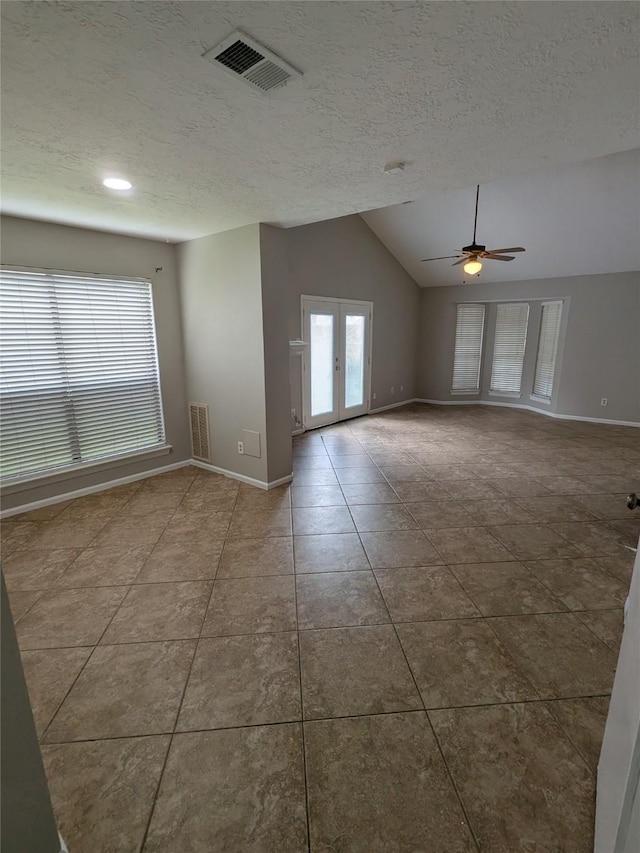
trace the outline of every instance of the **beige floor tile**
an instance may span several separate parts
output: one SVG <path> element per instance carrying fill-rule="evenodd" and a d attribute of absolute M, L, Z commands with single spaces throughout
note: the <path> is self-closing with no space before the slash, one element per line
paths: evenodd
<path fill-rule="evenodd" d="M 52 803 L 60 832 L 72 853 L 139 853 L 170 741 L 169 736 L 156 736 L 51 745 L 45 745 L 42 750 L 51 793 Z"/>
<path fill-rule="evenodd" d="M 402 622 L 425 621 L 480 616 L 479 612 L 469 597 L 449 569 L 444 566 L 387 569 L 378 569 L 374 572 L 393 621 Z"/>
<path fill-rule="evenodd" d="M 556 700 L 545 703 L 547 707 L 578 750 L 595 775 L 597 769 L 610 700 L 609 696 L 572 699 Z"/>
<path fill-rule="evenodd" d="M 550 494 L 547 489 L 538 479 L 523 477 L 488 479 L 487 482 L 508 497 L 519 498 L 541 496 Z"/>
<path fill-rule="evenodd" d="M 246 484 L 240 484 L 237 501 L 235 509 L 240 510 L 269 510 L 284 509 L 290 507 L 291 503 L 291 489 L 289 484 L 284 485 L 271 490 L 265 490 Z"/>
<path fill-rule="evenodd" d="M 9 554 L 17 550 L 25 548 L 34 549 L 43 548 L 47 549 L 63 546 L 37 545 L 40 531 L 44 524 L 36 523 L 29 521 L 20 521 L 9 519 L 3 520 L 0 526 L 0 533 L 2 548 L 3 559 Z"/>
<path fill-rule="evenodd" d="M 296 581 L 298 624 L 300 629 L 343 627 L 386 623 L 390 621 L 387 609 L 371 571 L 306 574 L 297 574 Z"/>
<path fill-rule="evenodd" d="M 407 504 L 407 508 L 421 528 L 469 527 L 480 523 L 473 519 L 459 501 L 428 501 L 424 502 Z"/>
<path fill-rule="evenodd" d="M 539 524 L 527 524 L 525 525 L 512 525 L 494 526 L 487 528 L 512 554 L 518 560 L 530 560 L 564 558 L 576 558 L 580 556 L 579 550 L 547 525 Z"/>
<path fill-rule="evenodd" d="M 215 578 L 223 547 L 224 539 L 209 541 L 175 542 L 162 541 L 155 545 L 144 566 L 136 579 L 136 583 L 170 582 L 206 580 Z"/>
<path fill-rule="evenodd" d="M 304 717 L 309 719 L 415 710 L 423 706 L 393 627 L 388 625 L 369 626 L 306 631 L 300 632 L 300 655 Z"/>
<path fill-rule="evenodd" d="M 173 730 L 196 645 L 194 639 L 181 641 L 129 644 L 97 647 L 50 725 L 45 737 L 45 742 L 64 742 L 167 733 Z"/>
<path fill-rule="evenodd" d="M 329 534 L 294 537 L 294 549 L 295 569 L 297 573 L 324 572 L 362 570 L 369 569 L 369 564 L 358 535 L 354 534 Z"/>
<path fill-rule="evenodd" d="M 630 517 L 630 512 L 626 504 L 627 496 L 628 492 L 614 495 L 582 495 L 577 499 L 581 505 L 585 507 L 591 515 L 601 519 L 625 519 Z M 582 520 L 580 519 L 570 519 L 573 520 Z"/>
<path fill-rule="evenodd" d="M 310 722 L 305 723 L 305 739 L 311 849 L 315 851 L 343 850 L 352 853 L 427 851 L 431 853 L 469 853 L 476 848 L 431 730 L 424 713 L 414 712 Z"/>
<path fill-rule="evenodd" d="M 157 475 L 144 480 L 140 488 L 140 494 L 147 493 L 151 494 L 161 492 L 172 492 L 184 494 L 188 491 L 196 478 L 196 474 L 179 474 L 176 472 L 168 472 L 165 474 Z"/>
<path fill-rule="evenodd" d="M 227 488 L 216 491 L 211 489 L 197 490 L 192 486 L 187 493 L 183 496 L 179 505 L 180 509 L 185 511 L 198 513 L 227 512 L 233 511 L 236 505 L 237 499 L 237 490 Z"/>
<path fill-rule="evenodd" d="M 447 564 L 507 561 L 512 560 L 512 555 L 494 537 L 485 527 L 468 527 L 466 528 L 450 528 L 428 529 L 424 532 Z"/>
<path fill-rule="evenodd" d="M 391 531 L 368 533 L 362 533 L 361 538 L 370 563 L 373 568 L 390 568 L 434 565 L 443 562 L 442 558 L 422 531 L 416 530 Z"/>
<path fill-rule="evenodd" d="M 599 610 L 580 612 L 577 614 L 578 618 L 598 636 L 614 653 L 617 657 L 620 648 L 624 626 L 624 615 L 622 607 L 609 610 Z"/>
<path fill-rule="evenodd" d="M 326 469 L 299 469 L 294 467 L 293 486 L 337 485 L 339 481 L 336 474 L 332 468 Z M 381 474 L 379 479 L 383 479 Z"/>
<path fill-rule="evenodd" d="M 60 515 L 63 510 L 71 504 L 71 500 L 63 501 L 13 516 L 11 518 L 19 522 L 41 522 L 48 521 Z"/>
<path fill-rule="evenodd" d="M 157 510 L 152 514 L 145 516 L 143 520 L 136 516 L 126 517 L 117 517 L 108 523 L 91 543 L 92 547 L 121 547 L 127 545 L 152 545 L 157 542 L 165 529 L 173 511 Z"/>
<path fill-rule="evenodd" d="M 10 606 L 14 623 L 24 616 L 28 611 L 42 595 L 44 591 L 32 590 L 16 590 L 12 592 L 8 591 Z"/>
<path fill-rule="evenodd" d="M 347 468 L 341 468 L 336 470 L 335 475 L 339 483 L 344 486 L 351 485 L 358 485 L 377 484 L 386 485 L 387 482 L 384 476 L 378 468 L 372 465 L 362 466 Z"/>
<path fill-rule="evenodd" d="M 386 479 L 393 485 L 402 482 L 418 482 L 429 481 L 433 482 L 433 477 L 421 466 L 414 463 L 409 465 L 383 465 L 379 466 Z"/>
<path fill-rule="evenodd" d="M 29 538 L 28 543 L 29 549 L 44 550 L 51 549 L 83 548 L 89 546 L 108 523 L 111 516 L 99 516 L 94 515 L 78 520 L 62 521 L 63 514 L 59 517 L 40 525 L 38 532 Z"/>
<path fill-rule="evenodd" d="M 362 468 L 370 466 L 374 467 L 370 458 L 365 452 L 359 453 L 342 453 L 338 454 L 334 453 L 329 453 L 331 463 L 336 470 L 343 470 L 351 468 Z"/>
<path fill-rule="evenodd" d="M 622 607 L 627 594 L 624 584 L 607 573 L 593 558 L 576 559 L 543 560 L 524 563 L 535 576 L 547 586 L 555 596 L 559 599 L 571 610 L 592 610 Z"/>
<path fill-rule="evenodd" d="M 141 546 L 89 548 L 82 551 L 65 571 L 56 585 L 61 588 L 105 586 L 114 585 L 124 585 L 133 583 L 136 579 L 152 549 L 151 544 Z"/>
<path fill-rule="evenodd" d="M 501 499 L 505 496 L 497 488 L 486 480 L 474 479 L 467 479 L 465 480 L 456 480 L 436 481 L 445 488 L 445 500 L 456 500 L 461 501 L 487 499 Z"/>
<path fill-rule="evenodd" d="M 293 565 L 293 549 L 291 537 L 270 537 L 262 539 L 228 540 L 225 544 L 216 578 L 264 576 L 269 575 L 292 574 L 294 570 Z"/>
<path fill-rule="evenodd" d="M 546 489 L 546 493 L 554 495 L 582 496 L 589 493 L 590 489 L 589 485 L 578 477 L 567 475 L 561 475 L 559 476 L 553 476 L 537 477 L 536 480 Z"/>
<path fill-rule="evenodd" d="M 494 618 L 490 620 L 492 627 L 534 685 L 542 698 L 565 698 L 610 693 L 613 682 L 616 662 L 616 656 L 573 613 L 558 613 Z"/>
<path fill-rule="evenodd" d="M 446 760 L 481 849 L 495 853 L 514 853 L 529 850 L 565 850 L 574 853 L 591 853 L 593 847 L 594 779 L 578 752 L 542 703 L 522 704 L 434 711 L 429 713 Z"/>
<path fill-rule="evenodd" d="M 163 542 L 171 542 L 216 541 L 226 536 L 231 520 L 232 512 L 195 512 L 179 508 L 167 525 L 163 535 Z"/>
<path fill-rule="evenodd" d="M 299 456 L 293 459 L 293 465 L 294 479 L 297 472 L 305 470 L 334 470 L 331 461 L 328 456 Z"/>
<path fill-rule="evenodd" d="M 600 556 L 596 558 L 598 563 L 610 574 L 622 581 L 628 590 L 631 580 L 635 556 L 633 552 L 629 551 L 626 555 L 610 556 Z"/>
<path fill-rule="evenodd" d="M 344 506 L 346 502 L 341 489 L 338 485 L 329 485 L 327 486 L 294 486 L 291 491 L 291 503 L 294 508 L 301 507 L 305 507 Z"/>
<path fill-rule="evenodd" d="M 368 483 L 366 484 L 357 484 L 343 485 L 342 488 L 347 504 L 351 506 L 385 504 L 399 504 L 399 499 L 392 487 L 384 483 Z"/>
<path fill-rule="evenodd" d="M 176 510 L 183 500 L 183 493 L 171 492 L 143 492 L 136 494 L 129 499 L 120 510 L 120 514 L 124 516 L 145 516 L 158 510 Z"/>
<path fill-rule="evenodd" d="M 296 536 L 303 535 L 316 535 L 326 533 L 333 533 L 335 534 L 356 532 L 349 508 L 345 507 L 314 507 L 296 508 L 292 509 L 293 523 L 293 531 Z"/>
<path fill-rule="evenodd" d="M 399 636 L 426 708 L 438 708 L 499 703 L 539 698 L 521 669 L 485 622 L 481 620 L 454 620 L 449 621 L 403 624 L 397 626 Z"/>
<path fill-rule="evenodd" d="M 621 555 L 626 553 L 624 537 L 605 522 L 584 522 L 580 523 L 549 524 L 549 527 L 573 545 L 584 555 L 591 556 Z"/>
<path fill-rule="evenodd" d="M 17 638 L 21 649 L 56 648 L 92 645 L 97 643 L 127 593 L 128 587 L 124 586 L 78 589 L 58 591 L 47 591 L 41 597 L 20 620 L 16 627 Z"/>
<path fill-rule="evenodd" d="M 270 577 L 233 578 L 215 581 L 212 599 L 207 612 L 202 630 L 202 636 L 218 636 L 257 633 L 290 631 L 296 629 L 295 597 L 294 580 L 292 576 L 274 576 Z"/>
<path fill-rule="evenodd" d="M 3 554 L 2 567 L 8 591 L 21 590 L 36 590 L 56 587 L 65 570 L 75 559 L 81 553 L 81 549 L 57 549 L 55 550 L 26 550 L 16 551 L 7 555 Z"/>
<path fill-rule="evenodd" d="M 351 506 L 350 509 L 356 528 L 360 532 L 369 532 L 395 530 L 417 529 L 418 525 L 413 517 L 404 506 L 391 504 L 377 504 L 375 505 L 367 505 Z"/>
<path fill-rule="evenodd" d="M 209 638 L 200 640 L 187 686 L 177 727 L 178 731 L 194 730 L 257 725 L 292 721 L 301 719 L 298 647 L 296 633 L 278 633 Z"/>
<path fill-rule="evenodd" d="M 396 492 L 402 501 L 406 503 L 418 503 L 430 501 L 446 501 L 451 499 L 449 492 L 443 485 L 433 481 L 417 482 L 408 482 L 404 481 L 395 483 L 393 487 Z"/>
<path fill-rule="evenodd" d="M 178 734 L 173 739 L 144 849 L 144 853 L 190 853 L 240 851 L 244 853 L 265 853 L 272 850 L 281 853 L 303 853 L 307 848 L 305 809 L 305 788 L 300 724 L 289 724 Z"/>
<path fill-rule="evenodd" d="M 453 572 L 483 616 L 510 615 L 541 612 L 562 611 L 566 610 L 565 605 L 548 590 L 523 564 L 516 562 L 499 562 L 495 563 L 459 564 L 451 566 Z"/>
<path fill-rule="evenodd" d="M 101 640 L 102 645 L 122 643 L 185 639 L 198 637 L 210 599 L 213 585 L 211 581 L 194 582 L 143 584 L 132 586 Z"/>
<path fill-rule="evenodd" d="M 92 647 L 36 650 L 24 650 L 21 656 L 37 733 L 40 738 L 93 650 Z"/>
<path fill-rule="evenodd" d="M 577 522 L 594 520 L 594 516 L 582 502 L 567 496 L 560 496 L 551 495 L 538 497 L 522 497 L 517 499 L 517 503 L 521 506 L 538 522 Z M 507 521 L 503 522 L 497 521 L 491 523 L 497 524 L 504 523 L 518 523 L 517 521 L 511 522 Z"/>
<path fill-rule="evenodd" d="M 478 524 L 485 525 L 521 524 L 531 523 L 536 519 L 514 500 L 506 499 L 494 500 L 486 499 L 465 501 L 465 510 Z"/>
<path fill-rule="evenodd" d="M 254 538 L 292 536 L 291 523 L 291 510 L 286 507 L 271 510 L 253 509 L 236 509 L 233 515 L 228 535 L 235 538 Z"/>

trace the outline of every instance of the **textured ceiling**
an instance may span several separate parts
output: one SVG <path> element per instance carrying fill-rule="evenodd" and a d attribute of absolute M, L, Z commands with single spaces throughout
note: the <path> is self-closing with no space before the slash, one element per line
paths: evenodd
<path fill-rule="evenodd" d="M 625 2 L 154 2 L 2 2 L 2 127 L 3 209 L 9 213 L 178 241 L 258 221 L 292 225 L 372 209 L 440 190 L 463 187 L 626 150 L 638 146 L 638 4 Z M 268 97 L 250 90 L 201 58 L 202 53 L 239 27 L 303 71 L 304 76 Z M 102 176 L 115 173 L 129 177 L 136 189 L 125 198 L 102 189 Z M 384 163 L 407 160 L 404 174 L 383 175 Z"/>
<path fill-rule="evenodd" d="M 485 282 L 531 279 L 640 270 L 640 150 L 636 149 L 524 177 L 507 178 L 481 186 L 476 240 L 490 249 L 522 245 L 527 250 L 510 262 L 485 261 L 478 280 Z M 419 259 L 453 254 L 472 241 L 475 203 L 475 186 L 463 189 L 430 194 L 414 203 L 396 205 L 362 214 L 365 221 L 419 284 L 425 286 L 460 284 L 466 277 L 461 266 L 452 267 L 452 259 L 421 263 Z"/>

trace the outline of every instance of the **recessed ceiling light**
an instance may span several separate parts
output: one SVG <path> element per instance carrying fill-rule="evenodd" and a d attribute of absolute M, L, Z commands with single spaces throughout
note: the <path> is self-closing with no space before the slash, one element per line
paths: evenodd
<path fill-rule="evenodd" d="M 116 190 L 128 190 L 132 188 L 132 184 L 128 181 L 124 179 L 118 178 L 107 178 L 103 180 L 103 185 L 108 188 Z"/>

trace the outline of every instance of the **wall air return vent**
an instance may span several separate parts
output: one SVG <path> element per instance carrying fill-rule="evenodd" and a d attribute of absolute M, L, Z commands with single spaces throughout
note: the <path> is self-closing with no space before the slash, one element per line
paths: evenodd
<path fill-rule="evenodd" d="M 190 404 L 190 418 L 191 432 L 192 452 L 193 458 L 207 462 L 211 462 L 209 435 L 209 413 L 208 406 L 200 404 Z"/>
<path fill-rule="evenodd" d="M 221 43 L 206 52 L 203 57 L 217 67 L 236 78 L 244 81 L 252 87 L 266 92 L 284 86 L 290 78 L 302 76 L 300 72 L 273 53 L 240 31 L 236 31 Z"/>

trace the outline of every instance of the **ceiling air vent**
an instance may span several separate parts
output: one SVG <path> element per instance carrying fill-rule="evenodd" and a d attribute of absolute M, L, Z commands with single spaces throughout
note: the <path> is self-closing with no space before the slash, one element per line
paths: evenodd
<path fill-rule="evenodd" d="M 221 43 L 204 54 L 205 59 L 234 77 L 245 81 L 254 88 L 264 91 L 269 91 L 285 85 L 290 78 L 302 76 L 300 72 L 273 53 L 240 31 L 236 31 Z"/>
<path fill-rule="evenodd" d="M 190 404 L 190 416 L 191 432 L 192 452 L 193 458 L 207 462 L 211 462 L 209 439 L 209 415 L 208 406 L 200 404 Z"/>

